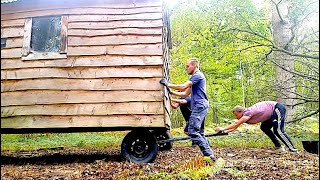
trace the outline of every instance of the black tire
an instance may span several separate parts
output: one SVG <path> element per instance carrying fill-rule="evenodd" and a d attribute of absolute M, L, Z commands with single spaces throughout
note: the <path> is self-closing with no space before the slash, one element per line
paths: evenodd
<path fill-rule="evenodd" d="M 153 162 L 155 159 L 157 155 L 158 151 L 158 146 L 155 138 L 151 132 L 147 130 L 133 130 L 126 135 L 122 142 L 121 147 L 121 154 L 127 161 L 137 163 L 146 163 Z"/>
<path fill-rule="evenodd" d="M 171 139 L 172 137 L 169 130 L 157 130 L 153 132 L 154 135 L 157 141 Z M 159 151 L 169 150 L 172 149 L 173 145 L 173 142 L 169 142 L 165 143 L 158 143 L 158 147 Z"/>

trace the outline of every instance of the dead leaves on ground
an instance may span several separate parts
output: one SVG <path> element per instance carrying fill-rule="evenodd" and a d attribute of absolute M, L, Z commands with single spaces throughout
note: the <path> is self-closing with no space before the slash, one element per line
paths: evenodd
<path fill-rule="evenodd" d="M 221 148 L 213 148 L 215 154 L 219 159 L 213 164 L 211 164 L 201 157 L 199 148 L 183 147 L 175 147 L 169 151 L 159 152 L 155 162 L 146 164 L 138 164 L 127 162 L 121 157 L 118 149 L 95 150 L 91 149 L 63 149 L 36 151 L 20 152 L 1 152 L 1 179 L 101 179 L 200 179 L 200 177 L 210 179 L 241 179 L 245 178 L 250 179 L 319 179 L 319 156 L 316 154 L 311 154 L 304 151 L 297 153 L 286 152 L 281 154 L 271 154 L 268 149 L 231 147 Z"/>

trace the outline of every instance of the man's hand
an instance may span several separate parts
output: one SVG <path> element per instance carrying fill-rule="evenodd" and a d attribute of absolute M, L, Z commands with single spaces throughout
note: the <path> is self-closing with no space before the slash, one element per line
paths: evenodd
<path fill-rule="evenodd" d="M 224 132 L 224 128 L 220 127 L 218 127 L 214 130 L 219 133 L 220 132 Z"/>
<path fill-rule="evenodd" d="M 171 107 L 175 109 L 179 107 L 180 104 L 176 102 L 170 101 L 170 103 Z"/>
<path fill-rule="evenodd" d="M 161 84 L 165 86 L 169 85 L 168 84 L 167 80 L 164 78 L 163 77 L 160 81 L 160 85 Z"/>

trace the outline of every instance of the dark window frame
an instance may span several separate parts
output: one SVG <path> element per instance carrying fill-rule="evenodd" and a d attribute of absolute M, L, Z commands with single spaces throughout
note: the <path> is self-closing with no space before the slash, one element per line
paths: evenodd
<path fill-rule="evenodd" d="M 30 60 L 49 59 L 53 59 L 51 60 L 66 58 L 67 56 L 67 32 L 68 20 L 68 16 L 63 16 L 62 14 L 61 19 L 61 36 L 60 52 L 37 52 L 33 51 L 31 47 L 32 23 L 33 17 L 27 18 L 25 22 L 24 31 L 23 43 L 22 52 L 22 60 Z M 46 16 L 49 17 L 53 17 L 51 16 Z"/>
<path fill-rule="evenodd" d="M 5 48 L 6 46 L 7 38 L 1 38 L 1 48 Z"/>

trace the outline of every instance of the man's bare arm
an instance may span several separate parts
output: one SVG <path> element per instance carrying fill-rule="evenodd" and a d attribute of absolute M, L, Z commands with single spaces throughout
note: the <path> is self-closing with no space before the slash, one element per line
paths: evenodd
<path fill-rule="evenodd" d="M 182 98 L 184 98 L 190 95 L 191 93 L 191 89 L 189 88 L 188 87 L 185 91 L 181 92 L 177 91 L 173 91 L 172 94 L 176 96 L 178 96 Z"/>
<path fill-rule="evenodd" d="M 187 104 L 187 100 L 183 99 L 171 99 L 171 101 L 181 104 Z"/>
<path fill-rule="evenodd" d="M 181 92 L 185 91 L 192 86 L 192 82 L 190 81 L 188 81 L 183 84 L 174 84 L 168 83 L 167 87 L 168 86 L 170 88 L 181 91 Z"/>
<path fill-rule="evenodd" d="M 233 123 L 229 125 L 224 128 L 219 127 L 215 129 L 217 130 L 215 131 L 218 131 L 231 132 L 235 130 L 242 124 L 251 118 L 250 116 L 244 116 L 240 118 L 240 119 Z"/>

